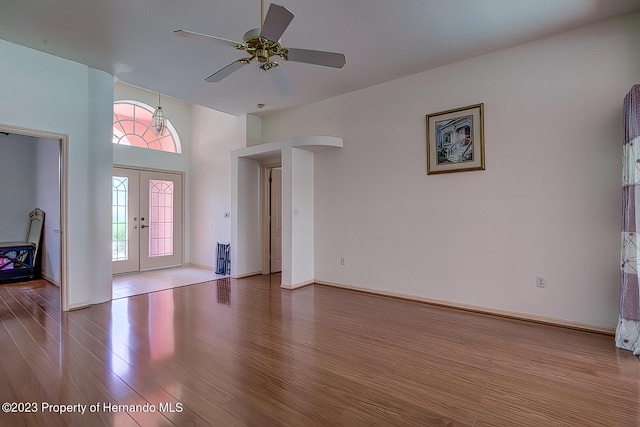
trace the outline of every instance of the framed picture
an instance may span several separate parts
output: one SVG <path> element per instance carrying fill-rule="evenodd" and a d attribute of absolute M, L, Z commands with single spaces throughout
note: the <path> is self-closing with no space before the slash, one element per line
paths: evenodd
<path fill-rule="evenodd" d="M 485 170 L 483 117 L 483 103 L 427 115 L 427 174 L 432 174 L 479 170 Z"/>

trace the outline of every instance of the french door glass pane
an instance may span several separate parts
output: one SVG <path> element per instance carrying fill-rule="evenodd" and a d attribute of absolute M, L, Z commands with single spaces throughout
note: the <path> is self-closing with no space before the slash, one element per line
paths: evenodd
<path fill-rule="evenodd" d="M 128 187 L 129 183 L 127 177 L 112 176 L 112 260 L 117 261 L 128 260 Z"/>
<path fill-rule="evenodd" d="M 173 230 L 174 182 L 170 181 L 149 179 L 149 223 L 150 227 L 149 242 L 149 257 L 166 256 L 173 255 L 174 246 L 173 241 L 174 237 Z"/>

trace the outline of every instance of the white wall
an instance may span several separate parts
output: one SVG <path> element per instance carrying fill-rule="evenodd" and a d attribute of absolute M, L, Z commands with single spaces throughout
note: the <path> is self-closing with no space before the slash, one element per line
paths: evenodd
<path fill-rule="evenodd" d="M 61 281 L 61 266 L 60 201 L 60 169 L 59 165 L 60 151 L 60 142 L 46 139 L 35 139 L 36 181 L 33 191 L 35 195 L 36 201 L 34 206 L 43 210 L 45 214 L 42 254 L 42 275 L 60 287 Z"/>
<path fill-rule="evenodd" d="M 282 226 L 289 231 L 283 233 L 283 253 L 282 286 L 286 288 L 296 288 L 313 282 L 314 278 L 314 155 L 315 153 L 297 148 L 282 149 L 283 179 L 283 200 Z"/>
<path fill-rule="evenodd" d="M 0 40 L 0 55 L 2 62 L 0 69 L 0 124 L 55 133 L 68 136 L 68 229 L 62 231 L 67 233 L 68 249 L 68 291 L 65 309 L 109 300 L 111 295 L 110 204 L 110 196 L 112 153 L 111 141 L 113 90 L 113 77 L 105 73 L 74 62 L 62 59 Z"/>
<path fill-rule="evenodd" d="M 262 252 L 260 174 L 261 166 L 258 160 L 247 158 L 241 158 L 231 155 L 231 203 L 232 213 L 230 258 L 231 256 L 231 276 L 240 277 L 260 273 L 262 268 Z"/>
<path fill-rule="evenodd" d="M 28 224 L 28 214 L 35 207 L 36 199 L 34 190 L 36 176 L 34 172 L 36 168 L 34 138 L 10 134 L 10 135 L 0 134 L 0 241 L 8 242 L 15 241 L 25 241 Z"/>
<path fill-rule="evenodd" d="M 247 147 L 262 144 L 261 127 L 261 118 L 250 114 L 247 114 L 242 116 L 246 121 L 246 144 L 242 145 Z"/>
<path fill-rule="evenodd" d="M 344 138 L 344 149 L 315 153 L 315 276 L 317 280 L 449 302 L 611 328 L 615 326 L 618 313 L 619 271 L 620 165 L 622 137 L 622 99 L 634 83 L 640 82 L 640 14 L 634 14 L 404 78 L 263 118 L 262 129 L 264 142 L 275 141 L 301 135 L 336 135 Z M 425 115 L 481 102 L 485 104 L 486 171 L 433 175 L 426 175 Z M 535 287 L 536 275 L 545 277 L 546 289 Z M 347 266 L 340 266 L 340 256 L 346 257 Z"/>
<path fill-rule="evenodd" d="M 231 179 L 229 151 L 245 146 L 246 121 L 244 116 L 233 116 L 200 106 L 191 105 L 191 171 L 190 176 L 191 194 L 191 222 L 193 226 L 191 236 L 191 264 L 210 269 L 216 269 L 216 243 L 231 242 L 231 217 L 225 217 L 226 212 L 231 212 Z"/>

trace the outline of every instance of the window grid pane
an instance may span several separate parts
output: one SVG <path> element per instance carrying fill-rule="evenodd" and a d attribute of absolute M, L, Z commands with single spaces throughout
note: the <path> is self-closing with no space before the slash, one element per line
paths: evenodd
<path fill-rule="evenodd" d="M 167 152 L 176 153 L 180 152 L 179 148 L 180 144 L 178 136 L 168 119 L 164 135 L 160 136 L 155 134 L 151 125 L 153 108 L 138 102 L 132 101 L 119 101 L 114 104 L 113 127 L 113 144 L 127 145 Z"/>

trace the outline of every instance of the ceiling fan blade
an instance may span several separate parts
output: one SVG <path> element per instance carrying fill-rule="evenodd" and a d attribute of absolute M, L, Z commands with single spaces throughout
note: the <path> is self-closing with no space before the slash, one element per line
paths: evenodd
<path fill-rule="evenodd" d="M 280 94 L 284 96 L 291 96 L 296 92 L 291 81 L 284 69 L 282 66 L 277 66 L 269 70 L 269 73 L 277 88 Z"/>
<path fill-rule="evenodd" d="M 346 63 L 345 54 L 322 51 L 288 48 L 287 51 L 287 60 L 296 62 L 300 62 L 337 68 L 342 68 Z"/>
<path fill-rule="evenodd" d="M 277 42 L 280 38 L 294 17 L 294 14 L 284 7 L 272 3 L 269 8 L 263 23 L 260 35 L 268 40 Z"/>
<path fill-rule="evenodd" d="M 205 79 L 208 82 L 218 82 L 229 75 L 236 71 L 250 62 L 246 59 L 241 59 L 231 63 Z"/>
<path fill-rule="evenodd" d="M 175 30 L 174 33 L 177 36 L 194 39 L 198 39 L 202 40 L 211 41 L 218 43 L 227 45 L 235 48 L 243 45 L 242 43 L 213 36 L 199 33 L 186 30 Z"/>

